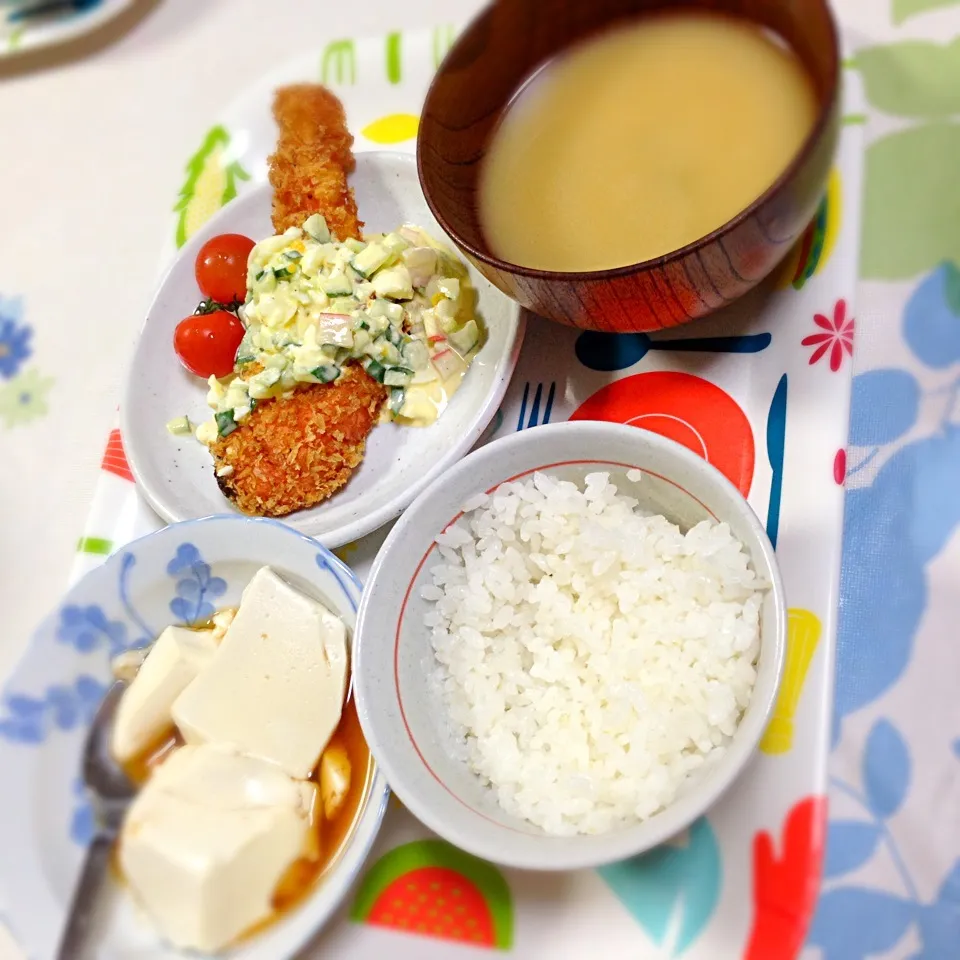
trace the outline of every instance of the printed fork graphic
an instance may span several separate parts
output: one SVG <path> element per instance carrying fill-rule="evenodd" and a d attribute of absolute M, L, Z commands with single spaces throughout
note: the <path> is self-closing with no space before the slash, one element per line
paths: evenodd
<path fill-rule="evenodd" d="M 527 428 L 549 424 L 555 396 L 556 381 L 550 383 L 541 421 L 540 414 L 544 383 L 537 383 L 528 419 L 524 422 L 530 397 L 531 382 L 525 384 L 517 427 L 517 431 Z"/>

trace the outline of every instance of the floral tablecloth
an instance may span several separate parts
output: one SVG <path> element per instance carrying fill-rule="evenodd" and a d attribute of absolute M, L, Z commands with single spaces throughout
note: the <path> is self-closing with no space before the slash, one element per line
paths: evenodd
<path fill-rule="evenodd" d="M 862 76 L 870 109 L 862 118 L 867 139 L 861 273 L 857 304 L 854 394 L 846 470 L 847 491 L 828 840 L 823 890 L 802 957 L 846 960 L 871 957 L 956 960 L 960 955 L 960 701 L 955 694 L 960 662 L 955 635 L 960 616 L 960 198 L 960 2 L 956 0 L 838 0 L 838 15 L 857 45 L 851 64 Z M 177 194 L 184 157 L 239 85 L 327 37 L 462 20 L 479 7 L 475 0 L 410 0 L 401 11 L 379 0 L 353 8 L 294 3 L 284 16 L 297 30 L 265 31 L 263 7 L 254 0 L 142 0 L 92 35 L 67 47 L 0 62 L 0 374 L 0 597 L 5 621 L 0 637 L 0 672 L 8 668 L 64 587 L 102 458 L 132 341 L 155 280 L 157 249 Z M 0 960 L 20 956 L 0 931 Z"/>

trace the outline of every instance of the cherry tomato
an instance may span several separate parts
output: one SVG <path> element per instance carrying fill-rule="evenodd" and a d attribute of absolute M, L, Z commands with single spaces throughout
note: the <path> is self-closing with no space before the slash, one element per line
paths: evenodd
<path fill-rule="evenodd" d="M 174 338 L 175 350 L 182 364 L 191 372 L 203 378 L 211 376 L 223 377 L 232 372 L 238 347 L 244 335 L 244 326 L 237 317 L 225 311 L 216 311 L 212 313 L 187 317 L 177 325 Z"/>
<path fill-rule="evenodd" d="M 249 254 L 254 245 L 254 241 L 240 234 L 223 234 L 211 238 L 200 248 L 195 265 L 195 274 L 198 285 L 205 296 L 224 304 L 244 300 L 246 295 L 247 265 Z"/>

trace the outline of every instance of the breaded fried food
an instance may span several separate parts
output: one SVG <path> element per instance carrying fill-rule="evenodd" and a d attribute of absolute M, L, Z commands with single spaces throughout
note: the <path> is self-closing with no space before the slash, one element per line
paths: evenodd
<path fill-rule="evenodd" d="M 376 423 L 387 391 L 358 365 L 349 364 L 335 383 L 299 386 L 291 396 L 262 401 L 234 431 L 211 446 L 220 490 L 245 514 L 277 517 L 314 506 L 328 498 L 346 483 L 363 458 L 367 436 Z M 280 234 L 292 225 L 299 226 L 313 213 L 321 213 L 336 239 L 360 238 L 363 225 L 358 218 L 355 199 L 346 179 L 355 165 L 343 107 L 332 93 L 320 85 L 303 84 L 281 88 L 275 95 L 274 112 L 279 128 L 277 150 L 270 160 L 269 178 L 273 188 L 272 218 L 275 231 Z M 249 365 L 247 375 L 261 368 Z"/>
<path fill-rule="evenodd" d="M 377 421 L 386 390 L 357 365 L 346 366 L 341 377 L 332 384 L 300 386 L 290 397 L 264 401 L 235 431 L 211 445 L 218 474 L 231 467 L 216 478 L 223 492 L 244 514 L 277 517 L 321 503 L 344 485 L 363 458 L 366 438 Z"/>
<path fill-rule="evenodd" d="M 269 179 L 273 189 L 272 221 L 278 235 L 291 226 L 300 226 L 312 214 L 319 213 L 324 217 L 331 232 L 337 239 L 360 238 L 363 224 L 358 218 L 356 203 L 346 178 L 356 165 L 352 151 L 353 137 L 347 129 L 344 110 L 338 98 L 320 84 L 299 84 L 281 88 L 276 92 L 273 110 L 280 131 L 276 151 L 269 159 Z"/>

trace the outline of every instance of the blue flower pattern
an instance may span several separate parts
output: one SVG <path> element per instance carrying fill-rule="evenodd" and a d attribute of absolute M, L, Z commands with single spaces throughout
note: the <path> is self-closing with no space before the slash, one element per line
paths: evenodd
<path fill-rule="evenodd" d="M 176 597 L 170 602 L 169 607 L 174 616 L 184 623 L 189 625 L 208 620 L 216 611 L 216 607 L 210 601 L 222 596 L 226 590 L 226 582 L 221 578 L 212 576 L 210 566 L 204 562 L 197 547 L 191 543 L 184 543 L 178 549 L 174 557 L 167 566 L 167 573 L 176 580 Z"/>
<path fill-rule="evenodd" d="M 9 379 L 15 376 L 23 364 L 32 354 L 31 340 L 33 331 L 30 327 L 20 322 L 22 315 L 22 302 L 18 299 L 0 299 L 0 378 Z"/>
<path fill-rule="evenodd" d="M 111 655 L 115 655 L 127 648 L 127 629 L 123 621 L 110 621 L 100 606 L 92 605 L 82 607 L 70 605 L 60 609 L 60 624 L 56 634 L 58 640 L 75 648 L 78 652 L 87 653 L 105 645 Z"/>
<path fill-rule="evenodd" d="M 19 745 L 39 746 L 55 731 L 72 731 L 89 727 L 109 685 L 88 673 L 80 673 L 71 685 L 54 684 L 37 695 L 8 691 L 0 702 L 0 738 Z M 124 651 L 151 642 L 154 635 L 133 606 L 129 598 L 128 579 L 136 562 L 132 553 L 122 558 L 117 597 L 127 619 L 111 619 L 100 605 L 67 605 L 60 610 L 55 639 L 83 655 L 100 654 L 111 658 Z M 216 611 L 212 601 L 226 593 L 227 583 L 214 575 L 194 544 L 183 543 L 167 566 L 167 572 L 175 581 L 175 595 L 168 605 L 180 622 L 191 624 L 208 618 Z M 68 827 L 70 838 L 82 847 L 89 843 L 95 828 L 93 810 L 81 777 L 73 783 L 74 803 Z M 327 567 L 350 597 L 344 578 L 353 576 L 347 568 Z"/>
<path fill-rule="evenodd" d="M 20 744 L 41 744 L 52 729 L 68 731 L 90 723 L 107 689 L 106 685 L 90 675 L 82 674 L 70 685 L 52 685 L 39 696 L 9 693 L 3 698 L 0 719 L 0 737 Z"/>
<path fill-rule="evenodd" d="M 911 371 L 894 367 L 872 370 L 854 378 L 847 479 L 873 467 L 876 475 L 868 485 L 847 489 L 844 527 L 844 563 L 841 579 L 833 742 L 841 740 L 844 719 L 876 701 L 900 679 L 912 657 L 916 636 L 928 600 L 930 566 L 960 526 L 960 499 L 957 495 L 960 455 L 960 270 L 944 263 L 917 285 L 903 316 L 903 338 L 914 359 L 947 383 L 927 391 Z M 911 930 L 922 946 L 908 960 L 955 960 L 960 954 L 960 857 L 950 865 L 932 897 L 922 897 L 889 824 L 908 798 L 913 776 L 911 752 L 901 732 L 883 717 L 873 724 L 862 752 L 860 785 L 832 779 L 832 791 L 854 802 L 862 817 L 833 819 L 829 826 L 823 890 L 807 944 L 820 948 L 822 960 L 861 960 L 893 950 Z M 842 882 L 845 877 L 883 855 L 896 869 L 900 889 L 886 890 Z M 923 404 L 940 412 L 933 429 L 918 434 L 919 413 Z M 947 747 L 960 761 L 960 736 L 947 728 Z"/>

